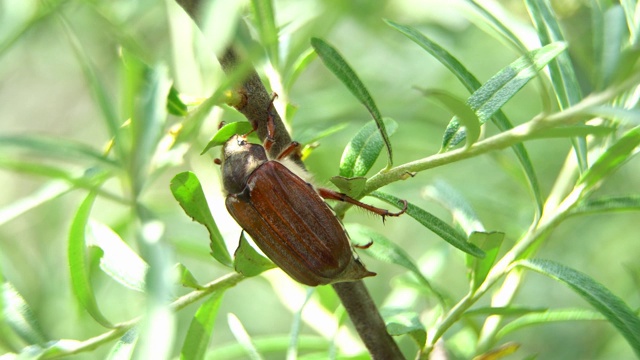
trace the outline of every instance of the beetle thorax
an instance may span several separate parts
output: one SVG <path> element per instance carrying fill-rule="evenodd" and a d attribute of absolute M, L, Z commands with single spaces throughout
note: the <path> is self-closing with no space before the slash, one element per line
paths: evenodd
<path fill-rule="evenodd" d="M 235 135 L 224 144 L 222 155 L 222 163 L 223 185 L 226 191 L 232 194 L 240 193 L 246 186 L 248 178 L 256 168 L 268 160 L 265 150 L 261 145 L 248 143 L 242 136 Z"/>

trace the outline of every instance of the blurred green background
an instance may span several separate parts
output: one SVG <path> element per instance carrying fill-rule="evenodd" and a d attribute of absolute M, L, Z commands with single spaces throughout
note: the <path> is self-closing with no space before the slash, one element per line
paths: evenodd
<path fill-rule="evenodd" d="M 521 55 L 495 38 L 462 1 L 412 0 L 367 1 L 315 0 L 306 1 L 280 0 L 274 2 L 283 48 L 308 47 L 310 36 L 325 38 L 338 49 L 368 87 L 384 116 L 394 118 L 400 126 L 392 138 L 396 165 L 437 153 L 450 113 L 416 91 L 414 87 L 444 89 L 465 99 L 469 95 L 452 74 L 424 51 L 385 24 L 383 19 L 412 25 L 450 51 L 483 82 Z M 87 145 L 102 152 L 110 138 L 59 16 L 45 16 L 30 23 L 34 13 L 56 2 L 0 0 L 0 136 L 32 134 Z M 118 100 L 119 50 L 123 38 L 133 39 L 148 62 L 165 64 L 182 95 L 208 97 L 223 76 L 216 59 L 232 34 L 224 34 L 225 24 L 212 23 L 203 36 L 179 7 L 170 1 L 140 1 L 67 1 L 54 10 L 62 15 L 97 68 L 114 101 Z M 77 305 L 71 293 L 66 256 L 66 242 L 70 222 L 86 191 L 80 188 L 14 216 L 18 204 L 34 198 L 51 180 L 45 177 L 0 168 L 0 270 L 29 303 L 46 334 L 52 338 L 85 339 L 103 332 Z M 535 205 L 511 151 L 505 150 L 427 171 L 383 190 L 409 200 L 443 218 L 451 219 L 445 210 L 422 195 L 425 186 L 444 180 L 467 199 L 489 230 L 503 231 L 510 246 L 530 224 Z M 231 108 L 215 108 L 181 162 L 166 170 L 147 187 L 142 201 L 165 223 L 163 241 L 170 245 L 172 260 L 185 264 L 203 284 L 227 272 L 209 257 L 208 236 L 203 227 L 189 220 L 169 192 L 169 180 L 180 171 L 191 170 L 200 177 L 214 216 L 232 252 L 240 231 L 224 209 L 219 170 L 212 162 L 217 150 L 198 155 L 221 121 L 240 118 Z M 554 231 L 538 255 L 564 264 L 592 276 L 636 309 L 640 303 L 640 239 L 637 212 L 574 217 Z M 286 96 L 297 109 L 289 124 L 293 138 L 304 142 L 320 131 L 342 123 L 347 127 L 321 140 L 305 163 L 320 185 L 330 186 L 329 177 L 336 175 L 343 147 L 371 116 L 319 61 L 314 59 Z M 633 351 L 609 323 L 603 322 L 561 323 L 523 329 L 505 338 L 523 345 L 513 360 L 537 353 L 539 359 L 632 359 Z M 466 293 L 467 280 L 463 254 L 406 216 L 383 222 L 361 210 L 349 211 L 344 221 L 367 224 L 402 246 L 437 286 L 445 289 L 457 299 Z M 225 294 L 212 340 L 213 347 L 234 342 L 226 322 L 226 313 L 235 313 L 252 336 L 289 333 L 292 314 L 270 280 L 261 277 L 249 279 Z M 592 1 L 554 1 L 584 90 L 588 94 L 594 65 L 589 55 L 591 23 L 586 20 Z M 534 307 L 590 307 L 586 302 L 562 285 L 535 274 L 528 276 L 514 303 Z M 139 315 L 142 297 L 97 273 L 93 282 L 102 311 L 114 321 L 124 321 Z M 548 194 L 571 146 L 568 140 L 545 140 L 526 143 L 544 193 Z M 487 2 L 531 49 L 538 47 L 535 33 L 521 1 Z M 532 81 L 502 109 L 515 124 L 527 121 L 543 110 L 539 83 Z M 366 257 L 364 263 L 379 275 L 365 281 L 376 302 L 382 305 L 403 269 Z M 131 236 L 127 225 L 131 210 L 110 200 L 99 199 L 92 216 L 116 229 L 125 240 Z M 7 145 L 0 147 L 0 157 L 55 165 L 80 173 L 86 169 L 78 159 L 51 158 L 31 150 Z M 640 193 L 640 162 L 636 158 L 608 180 L 599 193 Z M 177 342 L 181 341 L 197 306 L 191 306 L 177 314 Z M 78 359 L 101 358 L 109 349 L 106 345 L 89 354 L 76 355 Z M 123 190 L 117 181 L 108 181 L 106 188 L 116 193 Z M 497 132 L 490 123 L 484 130 L 489 135 Z M 242 13 L 243 20 L 251 21 L 251 15 Z M 385 206 L 367 197 L 366 202 Z M 408 339 L 400 344 L 410 348 Z M 375 171 L 385 165 L 381 160 Z"/>

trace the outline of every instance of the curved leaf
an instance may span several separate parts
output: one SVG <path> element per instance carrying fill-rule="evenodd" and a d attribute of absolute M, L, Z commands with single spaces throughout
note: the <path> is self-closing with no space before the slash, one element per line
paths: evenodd
<path fill-rule="evenodd" d="M 209 207 L 200 183 L 196 175 L 191 172 L 183 172 L 176 175 L 172 180 L 170 186 L 173 195 L 188 216 L 206 227 L 210 236 L 211 255 L 222 264 L 229 267 L 233 265 L 229 252 L 210 211 Z"/>
<path fill-rule="evenodd" d="M 258 275 L 265 271 L 277 267 L 270 260 L 261 255 L 249 244 L 244 235 L 244 232 L 242 232 L 237 250 L 235 251 L 234 258 L 234 267 L 235 271 L 247 277 L 257 276 Z"/>
<path fill-rule="evenodd" d="M 640 211 L 640 195 L 630 195 L 626 196 L 615 196 L 584 200 L 580 203 L 571 211 L 570 215 L 576 215 L 618 211 Z"/>
<path fill-rule="evenodd" d="M 199 360 L 205 358 L 206 350 L 212 334 L 215 321 L 222 299 L 224 291 L 216 291 L 210 295 L 208 299 L 199 307 L 191 322 L 185 339 L 183 343 L 180 358 L 182 360 Z"/>
<path fill-rule="evenodd" d="M 556 42 L 530 52 L 526 55 L 521 57 L 497 73 L 470 96 L 467 103 L 476 113 L 482 125 L 490 118 L 543 68 L 552 60 L 566 49 L 566 43 Z M 454 119 L 448 124 L 443 140 L 442 148 L 447 149 L 457 145 L 467 137 L 458 120 Z"/>
<path fill-rule="evenodd" d="M 237 134 L 246 134 L 253 130 L 253 127 L 250 122 L 242 121 L 224 124 L 224 126 L 220 128 L 206 146 L 201 153 L 201 155 L 208 151 L 210 149 L 217 146 L 221 146 L 225 144 L 231 137 Z"/>
<path fill-rule="evenodd" d="M 82 306 L 97 322 L 106 327 L 110 328 L 114 327 L 104 316 L 99 309 L 92 286 L 89 279 L 89 266 L 86 251 L 86 227 L 88 223 L 92 206 L 97 195 L 92 192 L 85 199 L 78 209 L 74 218 L 69 232 L 68 247 L 68 261 L 71 278 L 71 283 L 73 292 L 76 298 Z"/>
<path fill-rule="evenodd" d="M 475 245 L 468 242 L 466 236 L 462 234 L 442 220 L 428 212 L 408 202 L 407 207 L 406 214 L 410 216 L 439 236 L 444 240 L 455 247 L 467 253 L 480 258 L 485 258 L 485 253 Z M 402 202 L 399 198 L 377 191 L 368 194 L 399 208 L 402 206 Z"/>
<path fill-rule="evenodd" d="M 568 267 L 551 261 L 538 259 L 517 261 L 514 266 L 521 266 L 538 272 L 561 282 L 568 286 L 582 297 L 609 320 L 625 338 L 634 350 L 637 356 L 640 356 L 640 318 L 629 307 L 624 301 L 612 293 L 605 287 L 591 278 L 584 274 Z"/>
<path fill-rule="evenodd" d="M 458 78 L 460 82 L 471 94 L 480 88 L 481 84 L 474 75 L 469 72 L 466 67 L 446 50 L 432 41 L 415 29 L 411 27 L 398 24 L 391 21 L 384 20 L 391 26 L 406 36 L 424 49 L 445 66 Z M 538 212 L 542 210 L 542 199 L 536 174 L 526 149 L 523 144 L 519 143 L 512 147 L 522 167 L 530 186 L 537 204 Z M 493 117 L 493 122 L 502 132 L 513 128 L 513 125 L 502 111 L 498 110 Z"/>
<path fill-rule="evenodd" d="M 145 288 L 145 278 L 148 266 L 140 256 L 131 249 L 112 229 L 105 225 L 96 221 L 91 221 L 88 223 L 93 245 L 99 247 L 103 253 L 100 259 L 100 268 L 113 279 L 123 285 L 137 291 L 144 292 Z"/>
<path fill-rule="evenodd" d="M 577 321 L 583 321 L 606 320 L 606 318 L 600 313 L 594 311 L 581 309 L 564 309 L 560 310 L 550 310 L 526 314 L 510 322 L 501 328 L 496 334 L 496 338 L 501 338 L 508 334 L 525 327 L 536 325 L 542 325 L 556 322 Z"/>
<path fill-rule="evenodd" d="M 44 344 L 47 339 L 39 325 L 33 312 L 27 303 L 18 291 L 9 282 L 5 282 L 0 285 L 0 320 L 4 326 L 6 323 L 20 338 L 29 344 Z"/>
<path fill-rule="evenodd" d="M 347 145 L 344 149 L 340 163 L 340 176 L 349 178 L 365 176 L 374 164 L 380 153 L 384 144 L 384 140 L 378 130 L 374 121 L 369 121 L 363 126 Z M 389 118 L 384 118 L 385 127 L 389 135 L 393 134 L 398 126 L 394 120 Z"/>
<path fill-rule="evenodd" d="M 466 135 L 466 142 L 465 147 L 468 148 L 478 140 L 481 131 L 479 118 L 470 107 L 461 100 L 450 94 L 443 91 L 419 89 L 425 97 L 434 97 L 447 108 L 456 115 L 458 120 L 464 128 Z"/>
<path fill-rule="evenodd" d="M 372 97 L 362 82 L 340 54 L 330 45 L 324 41 L 318 38 L 312 38 L 311 41 L 312 46 L 327 68 L 333 72 L 346 86 L 351 92 L 368 110 L 375 121 L 387 149 L 388 157 L 388 163 L 387 167 L 389 168 L 393 165 L 391 143 L 381 115 Z"/>

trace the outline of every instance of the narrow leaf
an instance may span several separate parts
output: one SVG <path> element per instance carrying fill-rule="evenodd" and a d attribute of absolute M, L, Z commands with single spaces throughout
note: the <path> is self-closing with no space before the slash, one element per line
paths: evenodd
<path fill-rule="evenodd" d="M 340 176 L 351 178 L 364 176 L 372 168 L 384 145 L 384 140 L 374 121 L 370 121 L 365 124 L 345 147 L 340 163 Z M 390 137 L 395 132 L 398 126 L 394 120 L 389 118 L 384 118 L 385 127 Z"/>
<path fill-rule="evenodd" d="M 89 268 L 86 253 L 86 229 L 90 216 L 91 211 L 96 195 L 94 192 L 89 194 L 78 209 L 74 218 L 69 232 L 68 247 L 68 261 L 71 278 L 71 283 L 73 292 L 76 298 L 84 309 L 100 324 L 105 327 L 111 328 L 113 326 L 102 314 L 99 309 L 92 286 L 89 279 Z"/>
<path fill-rule="evenodd" d="M 515 331 L 529 326 L 551 324 L 556 322 L 579 321 L 589 321 L 606 320 L 606 318 L 600 313 L 594 311 L 582 309 L 562 309 L 560 310 L 550 310 L 526 314 L 510 322 L 504 326 L 497 332 L 496 337 L 499 339 Z"/>
<path fill-rule="evenodd" d="M 33 312 L 30 307 L 18 291 L 9 282 L 5 282 L 0 285 L 0 295 L 2 298 L 0 302 L 0 319 L 3 325 L 6 324 L 23 340 L 28 344 L 44 344 L 47 339 L 39 325 Z"/>
<path fill-rule="evenodd" d="M 497 73 L 470 96 L 467 103 L 476 113 L 482 125 L 489 119 L 530 80 L 543 68 L 552 60 L 566 49 L 567 44 L 559 42 L 546 45 L 545 47 L 532 51 L 526 55 L 521 57 Z M 453 119 L 445 131 L 442 148 L 447 149 L 452 147 L 458 144 L 465 139 L 466 134 L 458 120 Z"/>
<path fill-rule="evenodd" d="M 59 138 L 39 135 L 4 135 L 0 137 L 0 148 L 5 153 L 10 149 L 15 147 L 21 150 L 25 150 L 42 159 L 42 157 L 51 158 L 55 158 L 67 161 L 70 160 L 86 160 L 86 163 L 93 165 L 97 163 L 112 168 L 116 168 L 120 166 L 117 162 L 107 157 L 102 153 L 96 150 L 91 146 L 68 139 Z"/>
<path fill-rule="evenodd" d="M 503 358 L 516 352 L 520 348 L 520 344 L 513 342 L 508 342 L 501 345 L 489 351 L 474 357 L 473 360 L 498 360 Z"/>
<path fill-rule="evenodd" d="M 229 327 L 234 336 L 240 345 L 244 348 L 246 355 L 249 359 L 254 360 L 262 360 L 263 358 L 258 352 L 249 335 L 246 331 L 244 327 L 241 323 L 237 316 L 229 312 L 228 317 L 228 321 Z"/>
<path fill-rule="evenodd" d="M 466 143 L 465 147 L 468 148 L 476 142 L 480 135 L 480 121 L 472 109 L 461 100 L 450 94 L 442 91 L 434 90 L 429 90 L 419 89 L 425 97 L 432 97 L 436 99 L 456 115 L 457 119 L 464 128 L 466 135 Z"/>
<path fill-rule="evenodd" d="M 145 288 L 145 278 L 148 266 L 120 237 L 120 236 L 107 226 L 92 219 L 89 223 L 89 233 L 91 236 L 91 243 L 101 249 L 104 252 L 100 259 L 100 268 L 113 279 L 123 285 L 129 288 L 137 291 L 144 292 Z"/>
<path fill-rule="evenodd" d="M 381 261 L 401 266 L 410 271 L 418 280 L 424 286 L 438 296 L 441 301 L 443 297 L 432 286 L 408 254 L 400 247 L 382 235 L 370 228 L 359 224 L 354 224 L 350 223 L 345 225 L 351 239 L 356 245 L 367 246 L 364 252 L 370 256 Z"/>
<path fill-rule="evenodd" d="M 607 318 L 625 338 L 634 350 L 637 356 L 640 356 L 640 318 L 628 306 L 624 301 L 612 293 L 605 287 L 591 278 L 584 274 L 560 264 L 551 261 L 538 259 L 532 259 L 530 260 L 523 260 L 516 263 L 517 266 L 522 266 L 548 276 L 565 284 L 582 297 Z"/>
<path fill-rule="evenodd" d="M 203 154 L 213 147 L 220 146 L 224 145 L 231 137 L 237 134 L 246 134 L 253 130 L 253 127 L 250 122 L 241 121 L 239 122 L 234 122 L 226 124 L 216 132 L 216 133 L 203 150 L 200 154 Z"/>
<path fill-rule="evenodd" d="M 169 93 L 167 97 L 167 110 L 170 114 L 178 116 L 186 116 L 188 113 L 187 105 L 181 100 L 178 92 L 174 86 L 171 86 Z"/>
<path fill-rule="evenodd" d="M 125 333 L 114 345 L 107 356 L 106 355 L 106 360 L 130 360 L 132 357 L 135 345 L 137 341 L 138 335 L 138 328 L 133 328 Z"/>
<path fill-rule="evenodd" d="M 640 211 L 640 195 L 630 195 L 626 196 L 614 196 L 591 199 L 587 199 L 578 204 L 571 212 L 572 215 L 577 215 L 608 212 L 619 211 Z"/>
<path fill-rule="evenodd" d="M 425 187 L 422 193 L 423 197 L 434 200 L 451 213 L 454 224 L 457 224 L 468 236 L 474 232 L 481 232 L 485 230 L 484 226 L 477 215 L 468 202 L 459 192 L 444 181 L 438 179 L 433 185 L 429 185 Z"/>
<path fill-rule="evenodd" d="M 627 109 L 620 107 L 602 105 L 600 106 L 591 107 L 585 110 L 587 114 L 604 118 L 614 121 L 618 123 L 625 123 L 629 125 L 636 126 L 640 126 L 640 110 L 636 109 Z"/>
<path fill-rule="evenodd" d="M 365 188 L 367 179 L 366 177 L 358 177 L 348 178 L 341 176 L 333 176 L 330 180 L 341 192 L 346 194 L 352 197 L 357 198 L 361 195 Z"/>
<path fill-rule="evenodd" d="M 199 307 L 191 322 L 185 339 L 183 343 L 180 358 L 182 360 L 197 360 L 204 359 L 206 352 L 213 330 L 215 324 L 215 320 L 221 303 L 224 291 L 216 291 L 210 295 L 208 299 Z"/>
<path fill-rule="evenodd" d="M 318 38 L 312 38 L 311 41 L 312 46 L 327 68 L 335 74 L 351 92 L 368 110 L 374 119 L 382 137 L 388 153 L 388 162 L 387 167 L 389 168 L 393 165 L 391 144 L 381 115 L 372 97 L 362 82 L 340 54 L 330 45 L 324 41 Z"/>
<path fill-rule="evenodd" d="M 475 245 L 468 242 L 466 236 L 462 234 L 442 220 L 422 209 L 408 202 L 406 214 L 410 216 L 439 236 L 447 242 L 460 250 L 477 257 L 483 258 L 486 254 Z M 395 197 L 378 191 L 374 191 L 369 195 L 377 198 L 399 208 L 403 207 L 400 199 Z"/>
<path fill-rule="evenodd" d="M 203 288 L 198 282 L 194 275 L 192 273 L 184 264 L 179 263 L 174 266 L 174 270 L 175 270 L 178 276 L 180 284 L 183 286 L 196 289 L 201 289 Z"/>
<path fill-rule="evenodd" d="M 470 271 L 470 281 L 472 290 L 476 290 L 483 283 L 492 267 L 498 255 L 499 251 L 504 239 L 505 234 L 500 232 L 473 232 L 469 237 L 469 243 L 473 244 L 485 252 L 486 256 L 483 258 L 474 257 L 467 254 L 466 259 L 467 267 Z"/>
<path fill-rule="evenodd" d="M 426 342 L 426 330 L 424 325 L 420 322 L 420 318 L 418 313 L 412 311 L 396 309 L 390 310 L 383 310 L 382 314 L 388 333 L 392 336 L 409 335 L 415 342 L 419 349 L 423 348 Z"/>
<path fill-rule="evenodd" d="M 616 130 L 616 128 L 608 126 L 576 125 L 572 126 L 556 127 L 544 130 L 540 132 L 536 132 L 530 139 L 562 138 L 581 137 L 585 137 L 589 135 L 598 136 L 604 136 L 609 135 Z"/>
<path fill-rule="evenodd" d="M 469 310 L 464 313 L 464 316 L 480 316 L 499 315 L 505 317 L 513 317 L 520 316 L 532 313 L 536 313 L 545 312 L 549 310 L 546 308 L 533 308 L 514 306 L 507 306 L 503 307 L 484 307 L 476 308 Z"/>
<path fill-rule="evenodd" d="M 253 7 L 258 32 L 262 44 L 265 48 L 271 62 L 271 63 L 275 69 L 279 69 L 278 31 L 275 22 L 273 4 L 271 0 L 251 0 Z"/>
<path fill-rule="evenodd" d="M 212 256 L 223 265 L 231 267 L 233 263 L 223 238 L 219 231 L 211 213 L 203 191 L 199 181 L 195 174 L 191 172 L 183 172 L 176 175 L 172 180 L 170 186 L 173 195 L 188 216 L 206 227 L 210 236 L 210 245 L 212 252 Z"/>
<path fill-rule="evenodd" d="M 462 85 L 472 94 L 481 87 L 481 84 L 474 75 L 469 72 L 466 67 L 446 50 L 425 36 L 414 28 L 398 24 L 390 21 L 385 21 L 391 26 L 409 38 L 428 52 L 450 70 L 459 80 Z M 519 143 L 512 147 L 522 167 L 530 186 L 536 201 L 538 213 L 542 208 L 542 199 L 536 174 L 531 161 L 523 144 Z M 498 110 L 493 117 L 493 121 L 502 132 L 513 128 L 513 125 L 502 111 Z"/>
<path fill-rule="evenodd" d="M 600 156 L 587 171 L 583 174 L 578 183 L 583 185 L 588 190 L 592 188 L 631 157 L 635 148 L 640 144 L 640 126 L 631 129 L 627 132 L 603 153 Z"/>
<path fill-rule="evenodd" d="M 247 277 L 257 276 L 258 275 L 265 271 L 276 267 L 272 262 L 257 252 L 248 242 L 244 236 L 244 231 L 240 238 L 239 245 L 234 255 L 234 269 L 239 273 Z"/>

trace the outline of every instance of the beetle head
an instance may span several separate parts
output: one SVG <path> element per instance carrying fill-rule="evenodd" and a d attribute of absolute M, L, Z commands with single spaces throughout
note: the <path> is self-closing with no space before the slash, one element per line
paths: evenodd
<path fill-rule="evenodd" d="M 250 175 L 255 169 L 268 160 L 266 152 L 263 146 L 256 144 L 251 144 L 246 141 L 246 137 L 238 135 L 234 135 L 224 144 L 222 152 L 222 165 L 223 185 L 226 191 L 232 194 L 237 194 L 243 191 Z"/>

